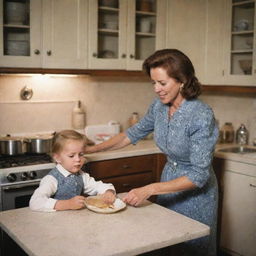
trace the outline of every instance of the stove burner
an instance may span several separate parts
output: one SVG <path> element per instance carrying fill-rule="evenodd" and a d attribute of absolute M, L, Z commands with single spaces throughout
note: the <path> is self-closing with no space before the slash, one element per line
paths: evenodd
<path fill-rule="evenodd" d="M 47 154 L 23 154 L 25 155 L 9 156 L 5 156 L 1 155 L 0 158 L 0 168 L 6 168 L 22 166 L 36 165 L 37 164 L 51 163 L 53 162 L 52 157 Z"/>

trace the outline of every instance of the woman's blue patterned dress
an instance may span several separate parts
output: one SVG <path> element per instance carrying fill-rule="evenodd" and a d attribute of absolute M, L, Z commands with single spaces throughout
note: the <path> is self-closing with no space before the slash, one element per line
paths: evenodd
<path fill-rule="evenodd" d="M 198 99 L 192 100 L 185 100 L 170 119 L 169 114 L 169 105 L 164 104 L 157 98 L 150 107 L 146 115 L 135 125 L 125 132 L 133 144 L 154 130 L 154 139 L 157 145 L 167 157 L 167 162 L 162 173 L 161 181 L 168 181 L 183 176 L 187 176 L 197 187 L 196 189 L 187 191 L 167 194 L 158 196 L 158 203 L 163 206 L 206 224 L 210 226 L 211 232 L 209 236 L 197 239 L 184 243 L 184 251 L 183 255 L 204 256 L 216 256 L 216 232 L 217 218 L 218 190 L 216 178 L 211 165 L 214 149 L 218 136 L 218 130 L 213 113 L 210 107 Z"/>

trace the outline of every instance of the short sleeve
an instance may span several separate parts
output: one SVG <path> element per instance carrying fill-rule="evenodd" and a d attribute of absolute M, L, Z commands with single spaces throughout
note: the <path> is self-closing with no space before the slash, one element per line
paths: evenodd
<path fill-rule="evenodd" d="M 132 144 L 136 144 L 138 141 L 146 136 L 154 130 L 155 117 L 155 113 L 156 99 L 150 106 L 147 112 L 143 118 L 137 123 L 133 126 L 127 129 L 125 133 L 126 133 L 127 137 L 130 139 Z"/>
<path fill-rule="evenodd" d="M 212 111 L 210 108 L 206 108 L 201 111 L 196 110 L 196 114 L 193 117 L 189 126 L 190 146 L 190 161 L 192 165 L 192 170 L 185 175 L 198 187 L 202 187 L 206 184 L 208 180 L 210 175 L 209 173 L 212 160 L 213 156 L 214 148 L 217 141 L 218 135 L 218 128 Z"/>

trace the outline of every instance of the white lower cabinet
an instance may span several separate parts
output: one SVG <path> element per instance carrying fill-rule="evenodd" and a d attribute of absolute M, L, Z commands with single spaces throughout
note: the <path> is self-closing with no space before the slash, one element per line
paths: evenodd
<path fill-rule="evenodd" d="M 255 256 L 256 254 L 256 165 L 245 164 L 238 162 L 225 160 L 223 174 L 221 183 L 222 183 L 223 198 L 221 222 L 220 247 L 232 255 Z"/>

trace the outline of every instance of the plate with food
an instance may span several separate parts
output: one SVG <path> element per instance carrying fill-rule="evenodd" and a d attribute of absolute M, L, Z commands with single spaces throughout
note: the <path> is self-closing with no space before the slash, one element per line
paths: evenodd
<path fill-rule="evenodd" d="M 87 198 L 86 196 L 85 203 L 86 207 L 90 210 L 99 213 L 114 213 L 119 211 L 125 208 L 126 206 L 126 205 L 121 199 L 117 198 L 113 204 L 108 204 L 104 202 L 100 196 L 88 196 Z"/>

